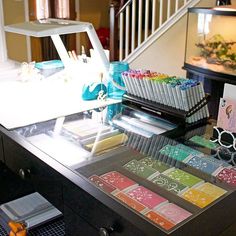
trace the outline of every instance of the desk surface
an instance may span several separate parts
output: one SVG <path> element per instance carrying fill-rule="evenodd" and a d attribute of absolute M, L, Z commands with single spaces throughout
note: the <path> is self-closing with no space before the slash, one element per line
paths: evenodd
<path fill-rule="evenodd" d="M 79 149 L 83 149 L 83 145 L 86 144 L 85 139 L 92 138 L 84 131 L 98 128 L 97 123 L 93 126 L 94 120 L 89 118 L 86 120 L 84 116 L 75 116 L 65 120 L 63 131 L 53 135 L 55 120 L 10 131 L 10 135 L 36 156 L 69 179 L 88 193 L 120 215 L 131 222 L 136 226 L 145 230 L 150 233 L 159 232 L 178 236 L 178 232 L 190 230 L 188 226 L 197 229 L 201 223 L 208 217 L 216 218 L 216 212 L 220 210 L 223 205 L 228 208 L 231 203 L 234 193 L 234 189 L 218 180 L 215 176 L 205 173 L 188 165 L 184 162 L 176 160 L 174 158 L 160 152 L 167 146 L 174 146 L 181 145 L 191 150 L 201 153 L 205 156 L 212 154 L 217 147 L 206 147 L 210 143 L 209 138 L 213 129 L 211 125 L 203 126 L 193 129 L 174 139 L 170 139 L 164 135 L 154 135 L 150 137 L 143 137 L 126 130 L 119 130 L 128 138 L 117 147 L 90 157 L 76 163 L 68 164 L 68 161 L 76 160 L 76 156 L 72 160 L 69 148 L 70 145 Z M 165 198 L 170 202 L 182 207 L 193 214 L 190 218 L 176 226 L 170 231 L 166 231 L 149 221 L 137 212 L 135 212 L 125 204 L 121 202 L 112 194 L 108 193 L 89 180 L 89 177 L 93 175 L 101 176 L 110 171 L 117 171 L 131 179 L 140 185 L 144 186 L 154 192 L 159 194 Z M 134 159 L 138 161 L 147 156 L 151 156 L 154 160 L 159 160 L 172 167 L 183 170 L 202 179 L 226 190 L 227 194 L 218 199 L 208 206 L 201 209 L 197 206 L 170 192 L 152 183 L 148 180 L 131 172 L 124 168 L 126 164 Z M 65 147 L 62 143 L 67 143 L 64 154 L 61 151 L 53 154 L 46 149 L 42 142 L 46 142 L 52 150 Z M 203 146 L 190 139 L 196 136 L 201 137 L 207 140 Z M 221 212 L 220 215 L 228 214 L 232 214 L 233 208 L 229 212 Z M 57 145 L 50 145 L 47 139 L 57 143 Z M 78 152 L 78 160 L 81 160 L 81 152 Z M 215 222 L 210 222 L 209 227 L 213 226 Z M 61 154 L 62 160 L 56 157 Z M 89 151 L 86 147 L 84 150 Z M 58 137 L 60 142 L 58 143 Z"/>

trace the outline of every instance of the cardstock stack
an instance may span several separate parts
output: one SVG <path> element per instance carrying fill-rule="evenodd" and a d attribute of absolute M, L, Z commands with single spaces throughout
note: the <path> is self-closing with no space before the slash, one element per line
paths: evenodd
<path fill-rule="evenodd" d="M 191 216 L 192 214 L 184 209 L 180 207 L 173 203 L 168 203 L 170 204 L 166 204 L 157 209 L 157 212 L 175 224 L 177 224 L 185 220 Z"/>
<path fill-rule="evenodd" d="M 165 155 L 174 159 L 178 161 L 182 161 L 181 162 L 185 160 L 185 159 L 189 157 L 190 153 L 189 152 L 182 149 L 176 146 L 174 146 L 167 144 L 169 145 L 164 146 L 160 151 L 161 154 Z"/>
<path fill-rule="evenodd" d="M 142 163 L 137 161 L 138 160 L 131 160 L 130 162 L 126 163 L 123 167 L 131 172 L 132 172 L 137 175 L 146 179 L 149 178 L 150 178 L 154 175 L 158 175 L 159 173 L 158 171 Z"/>
<path fill-rule="evenodd" d="M 166 230 L 169 230 L 175 226 L 176 225 L 172 222 L 168 220 L 156 212 L 152 211 L 150 211 L 144 215 L 146 216 L 146 217 L 153 222 L 159 226 L 160 226 Z"/>
<path fill-rule="evenodd" d="M 187 152 L 192 155 L 202 156 L 205 154 L 195 149 L 190 147 L 183 144 L 177 144 L 176 147 L 185 151 L 186 152 Z"/>
<path fill-rule="evenodd" d="M 189 140 L 203 147 L 209 148 L 210 149 L 214 149 L 220 146 L 219 145 L 219 144 L 213 142 L 201 136 L 196 136 L 198 135 L 194 136 Z"/>
<path fill-rule="evenodd" d="M 104 180 L 98 176 L 96 175 L 92 175 L 94 176 L 89 177 L 89 180 L 92 182 L 98 187 L 102 190 L 108 193 L 112 193 L 116 192 L 117 188 L 112 185 L 108 183 Z"/>
<path fill-rule="evenodd" d="M 102 140 L 107 138 L 112 137 L 115 135 L 117 135 L 121 133 L 118 129 L 113 129 L 111 130 L 110 130 L 106 132 L 96 133 L 95 136 L 92 136 L 88 138 L 82 139 L 80 141 L 81 144 L 85 146 L 85 145 L 93 143 L 97 140 L 95 139 L 100 140 Z"/>
<path fill-rule="evenodd" d="M 197 189 L 211 196 L 215 200 L 227 193 L 227 191 L 222 188 L 219 187 L 213 184 L 206 182 L 208 183 L 205 183 L 197 187 Z"/>
<path fill-rule="evenodd" d="M 197 206 L 201 208 L 203 208 L 207 206 L 212 203 L 215 199 L 215 198 L 197 189 L 190 189 L 183 193 L 182 197 L 186 200 Z"/>
<path fill-rule="evenodd" d="M 170 166 L 164 163 L 154 159 L 151 157 L 146 157 L 140 160 L 139 161 L 139 162 L 156 170 L 161 173 L 165 171 L 170 168 L 171 168 Z"/>
<path fill-rule="evenodd" d="M 148 208 L 142 204 L 134 199 L 128 196 L 124 193 L 123 192 L 120 192 L 114 196 L 119 199 L 122 202 L 133 209 L 139 212 L 141 212 Z"/>
<path fill-rule="evenodd" d="M 170 178 L 188 187 L 192 187 L 197 184 L 204 182 L 203 180 L 198 177 L 191 174 L 189 174 L 189 173 L 179 169 L 175 169 L 167 173 L 164 174 L 166 175 Z"/>
<path fill-rule="evenodd" d="M 139 186 L 127 192 L 127 195 L 132 198 L 136 200 L 144 205 L 150 209 L 152 209 L 158 206 L 160 206 L 160 204 L 166 203 L 168 202 L 167 199 L 164 198 L 148 189 L 142 186 Z"/>
<path fill-rule="evenodd" d="M 133 187 L 138 184 L 137 183 L 127 177 L 116 171 L 113 171 L 106 173 L 100 176 L 106 182 L 112 185 L 118 189 L 120 190 L 124 190 L 131 187 Z"/>
<path fill-rule="evenodd" d="M 186 162 L 187 165 L 192 166 L 192 167 L 208 174 L 213 175 L 221 168 L 222 168 L 221 165 L 213 162 L 209 161 L 209 159 L 202 157 L 197 156 L 193 156 L 187 161 Z"/>
<path fill-rule="evenodd" d="M 236 171 L 233 169 L 229 169 L 225 168 L 223 169 L 218 173 L 216 177 L 220 180 L 232 186 L 236 186 Z"/>
<path fill-rule="evenodd" d="M 219 165 L 223 167 L 229 167 L 227 168 L 232 167 L 230 164 L 223 160 L 217 159 L 213 156 L 206 156 L 203 158 L 207 159 L 208 162 L 211 162 L 215 164 Z"/>
<path fill-rule="evenodd" d="M 63 128 L 67 131 L 68 131 L 77 136 L 78 136 L 79 139 L 85 139 L 94 136 L 96 136 L 98 132 L 102 133 L 107 132 L 110 130 L 110 127 L 101 124 L 89 119 L 85 119 L 85 120 L 76 121 L 68 123 L 63 125 Z"/>
<path fill-rule="evenodd" d="M 169 145 L 164 146 L 160 151 L 161 154 L 165 155 L 174 159 L 178 161 L 185 162 L 190 156 L 195 155 L 201 156 L 205 155 L 203 153 L 199 151 L 182 144 L 172 145 L 167 144 Z"/>
<path fill-rule="evenodd" d="M 173 192 L 175 194 L 179 194 L 184 191 L 187 190 L 188 187 L 168 177 L 162 174 L 160 174 L 152 179 L 151 182 L 152 182 L 160 187 L 161 187 L 167 190 L 168 191 Z"/>
<path fill-rule="evenodd" d="M 107 138 L 106 138 L 97 142 L 91 143 L 93 144 L 87 144 L 86 147 L 88 149 L 92 151 L 93 151 L 93 153 L 97 154 L 106 150 L 109 150 L 118 146 L 124 143 L 128 140 L 128 136 L 125 134 L 118 134 L 111 137 Z"/>

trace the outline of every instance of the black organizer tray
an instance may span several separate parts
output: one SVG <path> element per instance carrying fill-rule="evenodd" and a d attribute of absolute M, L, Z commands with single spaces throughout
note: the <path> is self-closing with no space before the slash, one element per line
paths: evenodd
<path fill-rule="evenodd" d="M 139 184 L 166 198 L 171 202 L 187 210 L 193 214 L 190 219 L 192 219 L 203 212 L 208 208 L 216 204 L 221 198 L 215 201 L 207 207 L 202 209 L 196 206 L 177 195 L 153 183 L 147 179 L 141 177 L 123 168 L 122 166 L 133 159 L 139 160 L 143 158 L 148 155 L 143 155 L 136 151 L 131 149 L 119 154 L 112 157 L 112 159 L 105 159 L 99 162 L 88 165 L 77 169 L 76 171 L 81 174 L 87 178 L 93 175 L 101 175 L 110 171 L 117 171 L 138 183 Z M 230 194 L 232 190 L 231 187 L 219 181 L 213 176 L 211 176 L 189 166 L 184 163 L 175 160 L 171 158 L 165 157 L 168 159 L 163 160 L 164 155 L 159 153 L 158 156 L 152 157 L 155 159 L 163 162 L 169 165 L 183 170 L 187 172 L 203 179 L 204 181 L 212 183 L 228 191 L 226 195 Z M 163 145 L 156 148 L 156 154 L 158 151 Z M 173 230 L 180 226 L 176 225 Z M 132 209 L 125 205 L 128 209 L 132 210 Z M 165 232 L 169 232 L 163 229 L 161 229 Z M 185 222 L 180 223 L 182 226 Z M 141 213 L 136 212 L 136 214 L 140 214 Z M 157 224 L 156 226 L 158 229 L 159 227 Z"/>
<path fill-rule="evenodd" d="M 152 114 L 156 115 L 161 118 L 167 120 L 176 124 L 186 125 L 186 118 L 192 115 L 208 103 L 209 97 L 209 95 L 207 95 L 193 107 L 188 111 L 181 110 L 179 109 L 155 102 L 129 94 L 124 94 L 122 98 L 122 104 L 126 105 L 126 106 L 141 110 Z M 201 120 L 201 121 L 190 124 L 190 126 L 200 122 L 203 123 L 203 120 L 205 124 L 206 119 L 204 120 L 205 119 Z"/>

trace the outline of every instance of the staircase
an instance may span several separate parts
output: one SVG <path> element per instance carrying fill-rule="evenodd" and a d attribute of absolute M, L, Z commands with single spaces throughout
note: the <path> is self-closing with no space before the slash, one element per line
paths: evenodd
<path fill-rule="evenodd" d="M 116 16 L 117 28 L 118 33 L 117 37 L 111 37 L 111 40 L 114 40 L 113 45 L 117 44 L 118 54 L 115 59 L 120 60 L 124 60 L 130 63 L 163 34 L 172 26 L 183 16 L 187 13 L 187 9 L 196 5 L 201 0 L 128 0 L 119 10 Z"/>

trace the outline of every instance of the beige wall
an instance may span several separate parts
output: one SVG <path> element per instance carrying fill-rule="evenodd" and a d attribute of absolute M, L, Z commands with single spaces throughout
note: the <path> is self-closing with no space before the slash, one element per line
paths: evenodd
<path fill-rule="evenodd" d="M 96 29 L 100 27 L 109 27 L 109 0 L 79 0 L 79 10 L 80 8 L 79 17 L 81 21 L 84 21 L 89 22 L 93 24 L 95 29 Z"/>
<path fill-rule="evenodd" d="M 8 58 L 14 60 L 21 62 L 23 61 L 27 61 L 27 54 L 26 37 L 21 35 L 10 33 L 6 33 L 7 48 Z M 4 21 L 5 25 L 17 23 L 25 21 L 24 20 L 24 1 L 4 0 L 3 1 L 4 17 Z"/>
<path fill-rule="evenodd" d="M 97 29 L 101 27 L 105 27 L 108 28 L 109 26 L 109 0 L 77 0 L 79 5 L 79 12 L 77 12 L 77 20 L 88 22 L 92 23 L 95 29 Z M 78 34 L 77 37 L 77 51 L 79 54 L 82 45 L 86 47 L 87 54 L 90 47 L 89 41 L 85 33 L 83 34 Z"/>
<path fill-rule="evenodd" d="M 79 13 L 77 13 L 77 20 L 89 22 L 93 24 L 96 30 L 100 27 L 109 27 L 109 0 L 76 0 L 79 5 Z M 10 33 L 6 33 L 7 49 L 8 54 L 8 58 L 21 62 L 23 61 L 27 61 L 27 51 L 26 40 L 25 36 Z M 5 25 L 12 24 L 24 21 L 24 1 L 7 0 L 3 0 L 4 16 L 4 21 Z M 84 45 L 88 47 L 88 42 L 86 39 L 86 33 L 82 34 L 78 34 L 77 44 L 80 45 Z"/>
<path fill-rule="evenodd" d="M 181 68 L 184 64 L 185 44 L 186 32 L 187 16 L 184 16 L 172 27 L 163 35 L 131 63 L 130 67 L 134 69 L 143 68 L 165 73 L 170 75 L 185 76 L 186 72 Z M 210 7 L 215 5 L 215 0 L 202 0 L 198 6 L 206 7 Z M 233 0 L 231 3 L 236 2 L 236 0 Z"/>

